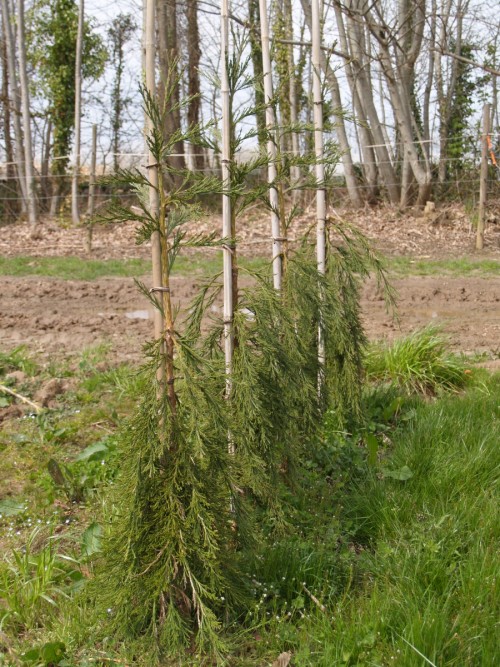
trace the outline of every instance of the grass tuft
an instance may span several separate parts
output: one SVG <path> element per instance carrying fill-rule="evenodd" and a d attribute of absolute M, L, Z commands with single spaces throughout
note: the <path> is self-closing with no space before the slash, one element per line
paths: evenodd
<path fill-rule="evenodd" d="M 463 361 L 448 351 L 448 339 L 440 333 L 438 328 L 430 326 L 395 341 L 389 346 L 385 344 L 372 345 L 367 352 L 365 358 L 365 368 L 368 379 L 376 381 L 393 382 L 409 393 L 415 393 L 429 395 L 436 395 L 440 390 L 456 391 L 464 387 L 467 383 L 469 375 Z"/>

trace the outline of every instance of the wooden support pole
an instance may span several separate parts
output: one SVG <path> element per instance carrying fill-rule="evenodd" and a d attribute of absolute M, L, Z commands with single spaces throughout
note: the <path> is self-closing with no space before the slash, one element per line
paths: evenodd
<path fill-rule="evenodd" d="M 145 53 L 145 74 L 146 88 L 150 96 L 154 98 L 156 93 L 155 62 L 156 51 L 155 46 L 155 0 L 146 0 L 145 33 L 144 37 Z M 148 178 L 150 183 L 149 194 L 149 206 L 151 217 L 158 221 L 159 205 L 159 175 L 155 157 L 154 157 L 148 147 Z M 163 396 L 165 380 L 165 346 L 163 338 L 163 317 L 160 309 L 156 308 L 154 312 L 154 335 L 156 340 L 162 339 L 161 345 L 161 362 L 157 370 L 157 378 L 159 385 L 158 393 L 159 399 Z M 162 288 L 163 284 L 160 231 L 156 230 L 151 234 L 152 256 L 152 272 L 153 288 Z M 148 137 L 153 132 L 153 120 L 146 116 L 146 133 Z"/>
<path fill-rule="evenodd" d="M 326 272 L 326 198 L 323 137 L 323 105 L 321 79 L 321 33 L 319 0 L 311 0 L 312 12 L 312 67 L 313 89 L 313 114 L 315 161 L 316 190 L 317 252 L 317 267 L 319 275 L 324 276 Z M 318 386 L 320 393 L 323 385 L 325 360 L 324 325 L 320 314 L 318 334 L 318 359 L 319 369 Z"/>
<path fill-rule="evenodd" d="M 97 125 L 93 123 L 92 130 L 92 137 L 91 158 L 89 182 L 88 204 L 87 213 L 88 223 L 87 227 L 86 250 L 89 254 L 91 252 L 92 248 L 93 222 L 92 221 L 95 211 L 95 195 L 96 173 L 97 147 Z"/>
<path fill-rule="evenodd" d="M 233 233 L 231 219 L 231 198 L 230 194 L 231 180 L 230 167 L 231 157 L 231 121 L 230 94 L 228 70 L 229 38 L 229 11 L 228 0 L 222 0 L 221 9 L 221 87 L 222 109 L 222 157 L 221 164 L 224 193 L 222 199 L 222 237 L 232 242 Z M 223 289 L 224 303 L 223 309 L 224 325 L 224 341 L 226 376 L 226 397 L 231 394 L 231 378 L 234 342 L 233 325 L 234 308 L 233 289 L 233 260 L 232 256 L 233 248 L 227 245 L 223 249 L 223 277 L 224 285 Z"/>
<path fill-rule="evenodd" d="M 490 104 L 485 104 L 483 108 L 482 130 L 481 143 L 481 160 L 480 183 L 479 208 L 477 228 L 476 245 L 476 250 L 482 250 L 484 245 L 484 238 L 485 216 L 487 197 L 488 171 L 488 137 L 490 130 Z"/>
<path fill-rule="evenodd" d="M 263 82 L 264 92 L 267 139 L 269 198 L 271 209 L 272 264 L 273 270 L 273 285 L 276 290 L 281 290 L 282 284 L 282 262 L 283 256 L 279 210 L 279 197 L 276 185 L 277 173 L 277 137 L 275 112 L 273 106 L 273 88 L 270 49 L 270 42 L 266 0 L 259 0 L 261 41 L 263 65 Z"/>

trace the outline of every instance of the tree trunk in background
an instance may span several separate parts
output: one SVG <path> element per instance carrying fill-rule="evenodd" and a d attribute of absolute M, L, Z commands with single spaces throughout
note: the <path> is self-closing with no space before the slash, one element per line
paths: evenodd
<path fill-rule="evenodd" d="M 27 196 L 24 145 L 21 124 L 21 100 L 17 80 L 17 76 L 15 50 L 15 43 L 12 28 L 10 12 L 8 0 L 1 0 L 7 59 L 7 67 L 13 116 L 14 136 L 14 155 L 15 169 L 21 195 L 21 209 L 23 213 L 27 211 Z"/>
<path fill-rule="evenodd" d="M 374 145 L 373 150 L 376 156 L 379 170 L 388 193 L 389 201 L 394 204 L 398 204 L 400 194 L 398 180 L 390 158 L 379 116 L 374 100 L 372 83 L 367 75 L 366 39 L 363 25 L 352 17 L 361 10 L 359 6 L 364 4 L 358 0 L 351 0 L 348 4 L 349 13 L 344 23 L 343 4 L 335 4 L 336 19 L 342 48 L 348 61 L 347 65 L 348 81 L 351 88 L 356 113 L 361 124 L 361 143 L 366 146 L 361 150 L 366 154 L 367 162 L 366 169 L 374 161 L 373 157 L 368 158 L 369 153 L 365 152 L 368 147 Z M 370 128 L 370 135 L 366 134 L 363 129 L 363 124 Z M 374 173 L 367 171 L 367 176 L 373 181 Z M 374 187 L 369 183 L 369 188 Z M 364 143 L 369 140 L 369 144 Z M 376 166 L 372 164 L 370 168 Z"/>
<path fill-rule="evenodd" d="M 296 126 L 298 122 L 298 110 L 297 87 L 296 70 L 295 66 L 293 44 L 289 43 L 287 47 L 287 60 L 289 76 L 289 84 L 288 88 L 290 111 L 290 121 L 292 126 Z M 284 0 L 285 37 L 289 42 L 293 42 L 293 23 L 292 4 L 291 0 Z M 296 131 L 293 131 L 291 135 L 291 148 L 292 156 L 296 157 L 300 154 L 299 143 L 299 137 Z M 290 177 L 292 186 L 298 183 L 300 179 L 300 168 L 296 165 L 292 165 L 290 172 Z M 298 191 L 294 189 L 294 200 L 297 197 Z"/>
<path fill-rule="evenodd" d="M 36 225 L 38 221 L 37 205 L 33 157 L 31 127 L 30 100 L 27 73 L 25 33 L 24 12 L 24 0 L 18 0 L 18 50 L 20 79 L 22 103 L 22 113 L 24 136 L 26 186 L 28 217 L 30 225 Z"/>
<path fill-rule="evenodd" d="M 431 157 L 430 150 L 430 144 L 431 134 L 430 117 L 431 97 L 433 88 L 435 67 L 435 55 L 437 20 L 437 5 L 436 0 L 432 0 L 431 5 L 431 15 L 429 18 L 429 27 L 430 31 L 428 55 L 428 63 L 423 100 L 423 105 L 422 132 L 424 141 L 423 148 L 429 161 Z"/>
<path fill-rule="evenodd" d="M 362 205 L 362 197 L 359 190 L 353 163 L 350 147 L 343 116 L 340 112 L 336 118 L 335 129 L 334 127 L 341 154 L 341 159 L 344 170 L 344 175 L 349 196 L 352 204 L 358 207 Z M 322 49 L 320 55 L 321 67 L 324 72 L 332 97 L 332 101 L 335 108 L 341 112 L 343 108 L 340 90 L 337 77 L 334 70 L 329 64 Z M 307 26 L 312 34 L 312 21 L 311 0 L 301 0 L 303 10 Z"/>
<path fill-rule="evenodd" d="M 80 168 L 81 132 L 81 92 L 83 35 L 84 9 L 84 0 L 80 0 L 78 20 L 78 28 L 76 46 L 75 85 L 75 116 L 74 125 L 75 129 L 74 144 L 73 170 L 72 177 L 72 222 L 76 225 L 80 223 L 78 181 Z"/>
<path fill-rule="evenodd" d="M 16 175 L 14 160 L 14 155 L 11 132 L 11 119 L 9 89 L 9 79 L 7 57 L 7 51 L 4 26 L 2 21 L 3 38 L 2 39 L 2 96 L 3 118 L 3 132 L 5 144 L 7 188 L 7 198 L 4 202 L 3 215 L 4 220 L 9 221 L 17 216 L 20 207 L 18 199 L 21 195 L 18 181 Z"/>
<path fill-rule="evenodd" d="M 425 154 L 421 149 L 421 137 L 416 107 L 414 103 L 414 87 L 415 65 L 421 50 L 423 40 L 425 23 L 425 0 L 414 1 L 400 0 L 398 7 L 397 23 L 395 31 L 385 20 L 381 9 L 378 5 L 374 14 L 369 8 L 362 15 L 364 21 L 379 48 L 378 57 L 385 78 L 391 101 L 393 113 L 404 149 L 404 161 L 408 162 L 418 185 L 417 206 L 423 206 L 430 195 L 432 184 L 432 174 L 430 164 Z M 408 202 L 405 195 L 403 201 Z"/>
<path fill-rule="evenodd" d="M 122 81 L 124 69 L 124 49 L 125 45 L 130 39 L 134 32 L 136 26 L 133 15 L 121 13 L 113 19 L 111 26 L 108 30 L 108 37 L 111 42 L 112 54 L 112 59 L 114 67 L 114 80 L 111 95 L 111 119 L 113 162 L 113 168 L 116 173 L 120 167 L 120 145 L 121 131 L 123 123 L 123 113 L 125 102 L 122 97 Z"/>
<path fill-rule="evenodd" d="M 160 74 L 158 86 L 159 107 L 164 109 L 164 136 L 169 137 L 181 128 L 181 118 L 179 105 L 180 99 L 180 84 L 178 80 L 179 58 L 177 23 L 177 0 L 157 0 L 157 16 Z M 168 157 L 168 163 L 174 169 L 183 170 L 185 166 L 183 141 L 178 141 L 173 148 L 173 154 Z M 180 181 L 179 177 L 172 177 L 172 183 L 165 185 L 170 186 Z M 169 88 L 168 101 L 164 100 Z"/>
<path fill-rule="evenodd" d="M 190 99 L 187 112 L 188 125 L 197 125 L 200 121 L 200 108 L 201 104 L 200 89 L 199 64 L 201 55 L 200 41 L 198 23 L 198 0 L 187 0 L 187 32 L 188 54 L 189 59 L 188 66 L 188 95 Z M 197 145 L 192 145 L 192 167 L 196 170 L 202 170 L 204 167 L 204 158 L 201 146 Z"/>
<path fill-rule="evenodd" d="M 254 87 L 254 91 L 256 111 L 256 118 L 259 148 L 262 150 L 266 150 L 266 133 L 265 128 L 266 124 L 263 85 L 262 52 L 260 40 L 260 21 L 259 0 L 248 0 L 249 32 L 249 37 L 253 69 L 255 82 Z"/>

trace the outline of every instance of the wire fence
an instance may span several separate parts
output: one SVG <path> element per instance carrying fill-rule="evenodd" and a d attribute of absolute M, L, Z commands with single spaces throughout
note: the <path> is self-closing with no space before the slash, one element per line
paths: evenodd
<path fill-rule="evenodd" d="M 444 201 L 459 201 L 474 205 L 479 198 L 480 180 L 480 160 L 451 157 L 442 164 L 432 164 L 432 199 L 437 202 Z M 384 162 L 360 162 L 355 164 L 356 186 L 363 198 L 373 198 L 373 193 L 383 201 L 388 190 L 402 185 L 399 178 L 404 166 L 403 160 L 389 160 L 393 172 L 397 177 L 389 183 L 381 178 Z M 16 162 L 0 164 L 0 220 L 3 224 L 14 221 L 23 211 L 25 202 L 19 188 L 19 179 L 15 172 Z M 37 200 L 42 213 L 50 210 L 54 196 L 58 197 L 63 211 L 70 209 L 70 174 L 51 174 L 42 176 L 39 172 L 36 178 Z M 112 186 L 109 178 L 113 173 L 106 164 L 97 167 L 97 177 L 94 196 L 96 210 L 110 200 L 132 203 L 138 196 L 124 187 Z M 328 184 L 332 202 L 348 204 L 348 191 L 345 176 L 342 169 L 333 170 Z M 184 158 L 188 163 L 195 157 L 203 157 L 204 165 L 195 169 L 190 165 L 192 171 L 208 174 L 219 174 L 217 155 L 211 154 L 209 164 L 206 153 L 187 153 L 174 156 Z M 500 170 L 492 154 L 489 158 L 488 181 L 488 196 L 497 200 L 500 196 Z M 86 212 L 89 203 L 90 177 L 89 173 L 80 173 L 77 198 L 82 215 Z M 252 172 L 249 187 L 267 180 L 267 167 L 259 167 Z M 135 158 L 135 167 L 142 169 L 147 156 L 140 153 L 126 153 L 119 157 Z M 409 201 L 415 198 L 419 185 L 413 180 L 405 185 L 410 194 Z M 374 166 L 377 172 L 377 182 L 367 182 L 366 175 L 369 169 Z M 296 185 L 300 189 L 307 188 L 307 175 L 304 171 L 302 182 L 287 185 L 290 190 Z M 101 178 L 105 172 L 106 182 Z"/>

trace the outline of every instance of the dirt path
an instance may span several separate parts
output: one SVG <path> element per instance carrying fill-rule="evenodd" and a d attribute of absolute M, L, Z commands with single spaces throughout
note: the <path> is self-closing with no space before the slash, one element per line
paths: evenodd
<path fill-rule="evenodd" d="M 58 280 L 49 278 L 23 278 L 3 277 L 0 299 L 0 348 L 7 350 L 19 344 L 27 344 L 31 350 L 48 355 L 67 356 L 104 341 L 109 342 L 117 360 L 138 360 L 141 355 L 141 344 L 151 335 L 152 323 L 147 318 L 149 304 L 131 279 L 109 278 L 91 282 Z M 500 279 L 494 278 L 408 277 L 392 281 L 399 294 L 400 324 L 393 322 L 386 312 L 384 303 L 371 282 L 366 285 L 363 298 L 363 311 L 366 330 L 371 339 L 392 338 L 433 322 L 441 325 L 451 338 L 453 348 L 467 353 L 478 352 L 500 353 Z M 196 293 L 196 280 L 184 278 L 173 279 L 173 298 L 185 302 Z"/>

